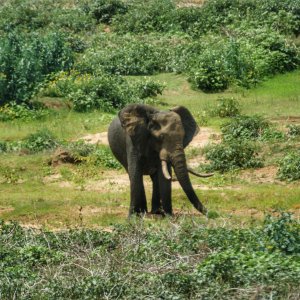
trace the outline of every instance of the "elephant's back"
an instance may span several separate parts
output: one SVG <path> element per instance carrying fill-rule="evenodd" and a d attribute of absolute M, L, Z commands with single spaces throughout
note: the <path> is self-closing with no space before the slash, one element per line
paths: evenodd
<path fill-rule="evenodd" d="M 114 118 L 110 125 L 108 129 L 108 139 L 109 145 L 114 155 L 125 168 L 127 169 L 127 162 L 126 141 L 126 136 L 124 130 L 121 125 L 121 123 L 118 117 Z"/>

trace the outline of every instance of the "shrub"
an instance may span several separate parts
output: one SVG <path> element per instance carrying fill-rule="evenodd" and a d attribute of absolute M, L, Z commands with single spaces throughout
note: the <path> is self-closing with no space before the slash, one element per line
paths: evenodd
<path fill-rule="evenodd" d="M 282 212 L 280 217 L 276 217 L 269 215 L 267 215 L 264 221 L 264 233 L 266 233 L 268 237 L 268 244 L 269 242 L 268 248 L 274 250 L 274 249 L 278 249 L 283 252 L 289 254 L 294 254 L 292 253 L 299 254 L 300 252 L 300 227 L 296 220 L 292 218 L 292 214 L 287 212 Z M 271 243 L 273 245 L 273 249 L 270 246 Z"/>
<path fill-rule="evenodd" d="M 7 151 L 8 150 L 7 143 L 3 141 L 0 141 L 0 153 L 3 153 Z"/>
<path fill-rule="evenodd" d="M 136 0 L 129 6 L 126 14 L 116 16 L 113 23 L 114 26 L 117 31 L 122 33 L 129 32 L 139 33 L 144 32 L 149 32 L 153 31 L 166 32 L 173 29 L 173 30 L 178 28 L 174 23 L 175 3 L 171 0 L 166 0 L 162 1 L 156 0 L 152 0 L 146 1 Z"/>
<path fill-rule="evenodd" d="M 166 70 L 168 61 L 168 50 L 162 46 L 159 45 L 160 41 L 159 40 L 155 42 L 144 38 L 136 38 L 131 36 L 123 37 L 117 37 L 113 36 L 110 38 L 100 36 L 98 44 L 87 51 L 82 61 L 78 62 L 76 69 L 82 72 L 94 73 L 101 69 L 109 73 L 121 75 L 151 75 L 160 71 Z"/>
<path fill-rule="evenodd" d="M 165 87 L 166 86 L 160 83 L 161 82 L 154 81 L 150 79 L 144 78 L 144 79 L 137 82 L 132 86 L 135 88 L 138 98 L 144 99 L 147 98 L 151 97 L 155 97 L 159 94 L 161 95 Z"/>
<path fill-rule="evenodd" d="M 214 116 L 218 116 L 222 118 L 229 117 L 234 117 L 240 115 L 240 106 L 238 101 L 234 98 L 233 97 L 229 98 L 222 97 L 217 99 L 217 105 L 212 111 L 212 115 Z"/>
<path fill-rule="evenodd" d="M 9 121 L 17 119 L 26 120 L 40 120 L 45 118 L 50 115 L 50 110 L 44 109 L 40 107 L 30 107 L 24 104 L 16 104 L 15 102 L 11 102 L 8 104 L 3 105 L 5 106 L 0 107 L 0 121 Z"/>
<path fill-rule="evenodd" d="M 210 162 L 208 169 L 224 172 L 235 169 L 242 168 L 256 168 L 264 166 L 262 162 L 258 157 L 257 151 L 257 147 L 253 144 L 248 142 L 249 141 L 235 140 L 236 141 L 231 140 L 231 141 L 221 143 L 207 148 L 205 152 L 205 156 Z"/>
<path fill-rule="evenodd" d="M 195 64 L 190 71 L 189 80 L 193 85 L 193 86 L 202 90 L 205 92 L 218 92 L 223 91 L 228 88 L 229 84 L 229 78 L 228 73 L 226 69 L 224 58 L 222 51 L 213 49 L 206 49 L 198 59 Z"/>
<path fill-rule="evenodd" d="M 225 123 L 221 128 L 224 140 L 239 139 L 257 139 L 261 137 L 266 129 L 268 129 L 270 125 L 269 122 L 264 119 L 260 116 L 251 116 L 241 115 L 243 116 L 238 116 Z"/>
<path fill-rule="evenodd" d="M 290 124 L 287 126 L 288 130 L 288 135 L 292 137 L 300 136 L 300 125 L 292 124 Z"/>
<path fill-rule="evenodd" d="M 101 22 L 109 24 L 114 16 L 118 14 L 125 14 L 127 11 L 127 6 L 123 1 L 117 0 L 97 0 L 93 2 L 91 9 L 92 16 L 98 21 L 96 22 Z"/>
<path fill-rule="evenodd" d="M 89 162 L 93 164 L 98 166 L 102 166 L 106 168 L 113 169 L 121 169 L 122 166 L 121 165 L 115 158 L 112 153 L 109 147 L 105 146 L 99 146 L 90 157 L 89 160 Z"/>
<path fill-rule="evenodd" d="M 34 152 L 38 152 L 50 149 L 52 149 L 58 146 L 58 143 L 53 134 L 47 129 L 42 129 L 34 133 L 33 133 L 26 137 L 23 142 L 23 146 L 30 151 L 34 153 Z"/>
<path fill-rule="evenodd" d="M 5 83 L 0 85 L 0 104 L 13 100 L 18 103 L 28 101 L 35 91 L 39 83 L 45 80 L 47 74 L 60 70 L 69 69 L 73 62 L 73 55 L 69 46 L 65 43 L 65 39 L 63 35 L 59 33 L 49 33 L 43 37 L 32 34 L 28 36 L 14 31 L 0 37 L 0 72 Z"/>
<path fill-rule="evenodd" d="M 288 153 L 279 163 L 279 167 L 277 175 L 279 179 L 288 181 L 292 181 L 299 180 L 300 178 L 300 151 L 296 151 L 294 152 Z"/>

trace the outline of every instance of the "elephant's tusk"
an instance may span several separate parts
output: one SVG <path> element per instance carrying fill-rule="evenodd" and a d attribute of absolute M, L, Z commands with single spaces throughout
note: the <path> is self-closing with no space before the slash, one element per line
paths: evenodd
<path fill-rule="evenodd" d="M 168 180 L 171 180 L 171 177 L 168 170 L 167 163 L 165 160 L 162 160 L 162 169 L 164 177 Z"/>
<path fill-rule="evenodd" d="M 205 177 L 210 177 L 214 175 L 214 173 L 202 174 L 198 173 L 192 169 L 193 168 L 188 167 L 188 172 L 198 177 L 207 178 Z"/>

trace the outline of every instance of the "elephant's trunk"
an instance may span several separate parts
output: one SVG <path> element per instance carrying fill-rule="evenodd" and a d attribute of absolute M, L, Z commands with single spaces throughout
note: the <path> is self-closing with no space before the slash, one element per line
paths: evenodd
<path fill-rule="evenodd" d="M 197 210 L 205 215 L 207 214 L 207 210 L 199 200 L 193 188 L 189 177 L 187 164 L 184 152 L 180 150 L 181 151 L 177 151 L 171 155 L 171 162 L 173 166 L 177 179 L 190 201 Z"/>

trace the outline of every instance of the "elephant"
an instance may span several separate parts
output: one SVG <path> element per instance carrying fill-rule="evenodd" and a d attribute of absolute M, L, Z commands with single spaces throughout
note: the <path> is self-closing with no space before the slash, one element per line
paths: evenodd
<path fill-rule="evenodd" d="M 153 185 L 151 214 L 173 215 L 171 199 L 171 176 L 173 167 L 176 177 L 188 198 L 195 208 L 200 212 L 206 216 L 207 210 L 199 200 L 192 186 L 188 172 L 201 177 L 208 177 L 214 174 L 199 174 L 189 169 L 187 165 L 184 149 L 198 132 L 199 128 L 195 120 L 189 110 L 182 106 L 178 106 L 166 111 L 159 110 L 151 106 L 143 104 L 130 104 L 123 108 L 119 113 L 117 117 L 112 120 L 108 130 L 108 139 L 111 150 L 117 160 L 121 163 L 128 173 L 130 182 L 130 200 L 129 217 L 133 214 L 142 214 L 147 213 L 147 205 L 143 180 L 143 175 L 150 175 Z"/>

